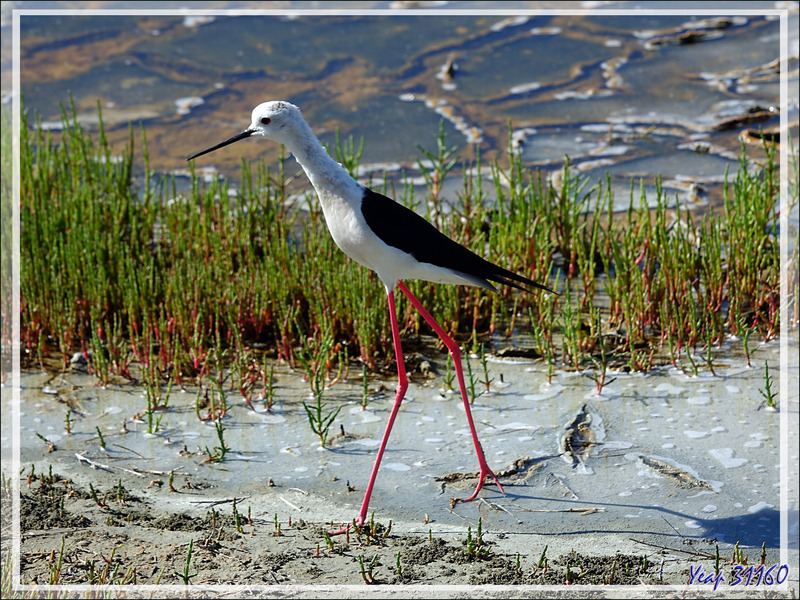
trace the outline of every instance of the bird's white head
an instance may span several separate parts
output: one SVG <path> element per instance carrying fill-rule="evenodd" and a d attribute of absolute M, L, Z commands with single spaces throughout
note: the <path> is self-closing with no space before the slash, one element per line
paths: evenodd
<path fill-rule="evenodd" d="M 253 108 L 251 124 L 248 130 L 252 135 L 256 135 L 282 142 L 286 136 L 298 130 L 305 123 L 298 107 L 286 101 L 267 101 Z"/>
<path fill-rule="evenodd" d="M 291 146 L 290 142 L 308 127 L 304 120 L 298 107 L 286 101 L 268 101 L 256 106 L 252 112 L 251 124 L 247 129 L 216 145 L 189 156 L 187 160 L 193 159 L 243 139 L 254 136 L 258 136 L 273 140 Z"/>

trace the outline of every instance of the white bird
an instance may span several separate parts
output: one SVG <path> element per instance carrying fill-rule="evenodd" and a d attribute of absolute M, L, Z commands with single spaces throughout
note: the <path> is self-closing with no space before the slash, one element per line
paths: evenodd
<path fill-rule="evenodd" d="M 479 480 L 473 495 L 461 501 L 467 502 L 476 498 L 487 476 L 491 477 L 503 493 L 500 482 L 487 463 L 476 432 L 466 391 L 459 347 L 403 283 L 404 279 L 417 279 L 440 283 L 473 285 L 497 292 L 491 281 L 526 290 L 517 283 L 550 291 L 544 286 L 487 261 L 444 235 L 417 213 L 355 181 L 342 166 L 330 157 L 295 105 L 285 101 L 269 101 L 254 107 L 250 127 L 215 146 L 189 156 L 190 160 L 246 138 L 260 136 L 281 143 L 294 155 L 311 182 L 318 196 L 328 228 L 335 242 L 344 253 L 360 264 L 376 272 L 386 289 L 398 375 L 396 396 L 367 487 L 361 508 L 355 520 L 356 525 L 362 525 L 366 520 L 371 495 L 391 430 L 408 386 L 395 307 L 394 287 L 399 289 L 440 337 L 452 356 L 458 382 L 479 464 Z"/>

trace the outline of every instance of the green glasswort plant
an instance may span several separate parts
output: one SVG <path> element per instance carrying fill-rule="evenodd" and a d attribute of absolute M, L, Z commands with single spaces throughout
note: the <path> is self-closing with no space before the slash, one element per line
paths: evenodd
<path fill-rule="evenodd" d="M 312 431 L 319 437 L 320 445 L 325 447 L 330 427 L 338 415 L 342 407 L 340 406 L 334 410 L 326 410 L 327 404 L 321 401 L 326 388 L 325 379 L 326 366 L 334 343 L 330 337 L 326 337 L 321 341 L 313 352 L 307 346 L 297 353 L 297 357 L 305 369 L 311 388 L 311 392 L 315 402 L 310 405 L 304 401 L 303 405 Z"/>
<path fill-rule="evenodd" d="M 92 355 L 91 373 L 104 385 L 114 376 L 144 380 L 150 394 L 149 413 L 167 404 L 162 385 L 204 384 L 233 364 L 230 387 L 250 393 L 260 373 L 251 369 L 254 343 L 273 345 L 279 359 L 294 364 L 296 348 L 323 330 L 372 371 L 392 362 L 392 343 L 386 329 L 383 289 L 374 274 L 350 261 L 334 245 L 319 207 L 304 178 L 288 180 L 281 160 L 274 172 L 263 161 L 243 164 L 235 194 L 221 177 L 202 183 L 194 172 L 188 192 L 179 193 L 173 176 L 152 177 L 144 130 L 129 129 L 127 139 L 112 149 L 101 118 L 93 131 L 80 124 L 72 105 L 63 111 L 61 131 L 46 129 L 23 110 L 20 141 L 20 249 L 21 339 L 25 360 L 40 362 L 52 346 L 65 367 L 76 350 Z M 413 282 L 410 287 L 424 305 L 437 306 L 437 317 L 448 332 L 464 340 L 491 333 L 531 332 L 536 350 L 552 367 L 593 368 L 604 331 L 615 334 L 613 362 L 639 372 L 659 361 L 668 361 L 690 372 L 714 367 L 714 351 L 730 333 L 742 340 L 771 340 L 780 332 L 780 258 L 778 244 L 778 169 L 774 151 L 768 148 L 765 164 L 754 169 L 743 154 L 738 170 L 726 179 L 723 206 L 697 209 L 671 199 L 657 181 L 654 197 L 631 185 L 629 209 L 617 213 L 609 179 L 592 187 L 567 163 L 558 186 L 527 167 L 509 142 L 508 154 L 489 165 L 490 183 L 477 155 L 475 164 L 460 165 L 440 126 L 433 150 L 421 149 L 420 167 L 427 185 L 423 204 L 430 220 L 446 234 L 485 257 L 559 291 L 560 296 L 502 288 L 497 295 L 478 288 Z M 429 334 L 428 325 L 399 297 L 398 314 L 406 335 Z M 364 145 L 337 140 L 333 153 L 355 174 Z M 460 170 L 464 185 L 444 207 L 442 182 Z M 134 184 L 137 137 L 145 173 L 142 186 Z M 395 198 L 407 205 L 417 204 L 407 178 Z M 600 309 L 603 328 L 593 327 L 592 307 Z M 790 261 L 790 279 L 797 280 L 796 257 Z M 285 202 L 289 194 L 299 194 L 306 202 Z M 789 206 L 796 204 L 797 187 L 790 188 Z M 798 303 L 792 300 L 789 313 L 796 316 Z M 608 297 L 602 306 L 595 297 L 602 292 Z"/>
<path fill-rule="evenodd" d="M 218 445 L 213 447 L 213 453 L 206 445 L 205 450 L 207 456 L 204 462 L 220 462 L 224 459 L 226 454 L 229 449 L 224 439 L 224 426 L 222 422 L 222 416 L 213 420 L 218 443 Z"/>
<path fill-rule="evenodd" d="M 774 410 L 777 408 L 777 404 L 776 399 L 778 395 L 778 391 L 773 389 L 773 380 L 769 372 L 768 362 L 765 359 L 764 365 L 765 369 L 764 374 L 764 379 L 765 385 L 764 389 L 759 389 L 759 392 L 765 400 L 769 409 Z"/>
<path fill-rule="evenodd" d="M 174 573 L 182 580 L 183 584 L 188 586 L 191 582 L 192 578 L 197 576 L 198 573 L 190 574 L 190 568 L 192 556 L 193 548 L 193 540 L 190 541 L 184 566 L 181 572 Z"/>
<path fill-rule="evenodd" d="M 485 559 L 490 558 L 493 554 L 490 546 L 484 542 L 483 538 L 482 523 L 482 519 L 479 517 L 476 535 L 473 538 L 471 526 L 468 527 L 467 536 L 465 544 L 465 552 L 467 556 L 472 559 Z"/>

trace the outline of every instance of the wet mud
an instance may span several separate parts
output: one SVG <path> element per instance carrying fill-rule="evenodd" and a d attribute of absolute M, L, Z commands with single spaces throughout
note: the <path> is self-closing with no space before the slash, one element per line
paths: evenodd
<path fill-rule="evenodd" d="M 423 536 L 397 532 L 390 524 L 367 523 L 360 532 L 328 537 L 329 524 L 307 522 L 301 519 L 277 521 L 267 515 L 250 516 L 246 501 L 233 513 L 233 501 L 194 514 L 180 513 L 165 514 L 122 486 L 107 488 L 98 481 L 91 492 L 54 473 L 21 485 L 22 580 L 30 584 L 52 583 L 54 564 L 60 564 L 58 583 L 66 585 L 111 583 L 144 584 L 180 584 L 190 542 L 193 546 L 189 572 L 192 584 L 363 584 L 367 576 L 372 584 L 566 585 L 579 583 L 591 585 L 683 584 L 689 573 L 673 569 L 667 574 L 649 549 L 638 555 L 595 556 L 572 552 L 550 559 L 545 548 L 537 556 L 503 551 L 496 547 L 497 534 L 472 532 L 472 541 L 439 534 Z M 3 512 L 10 508 L 10 499 L 4 495 Z"/>

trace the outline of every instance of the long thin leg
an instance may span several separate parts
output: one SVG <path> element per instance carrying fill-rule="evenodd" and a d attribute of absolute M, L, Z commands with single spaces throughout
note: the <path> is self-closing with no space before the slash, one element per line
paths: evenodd
<path fill-rule="evenodd" d="M 398 380 L 395 401 L 386 426 L 367 487 L 361 508 L 355 520 L 356 525 L 362 525 L 366 520 L 371 495 L 377 476 L 384 451 L 388 441 L 392 427 L 407 389 L 408 385 L 400 339 L 400 335 L 396 312 L 393 290 L 387 289 L 391 328 L 398 373 Z M 334 535 L 344 533 L 349 530 L 350 524 L 343 529 L 334 533 Z"/>
<path fill-rule="evenodd" d="M 480 468 L 479 481 L 474 493 L 468 498 L 460 500 L 466 503 L 476 498 L 483 485 L 485 479 L 487 475 L 492 477 L 500 490 L 504 494 L 502 486 L 497 477 L 489 467 L 487 463 L 479 441 L 477 435 L 472 416 L 466 390 L 461 361 L 461 352 L 456 342 L 446 334 L 444 330 L 406 286 L 402 281 L 398 281 L 397 286 L 439 336 L 447 347 L 453 360 L 461 394 L 478 459 Z"/>

